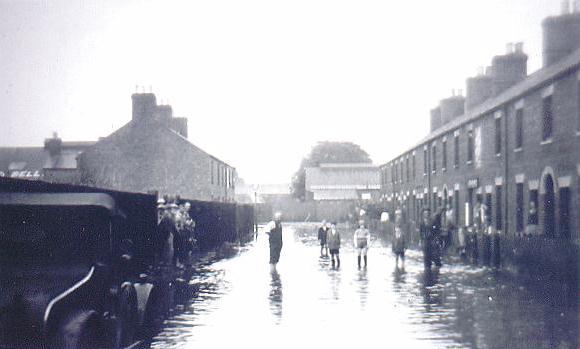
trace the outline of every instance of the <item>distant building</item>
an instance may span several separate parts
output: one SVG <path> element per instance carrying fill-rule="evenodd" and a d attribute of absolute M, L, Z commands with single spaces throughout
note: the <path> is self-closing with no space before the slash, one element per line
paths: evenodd
<path fill-rule="evenodd" d="M 367 163 L 324 163 L 316 167 L 309 167 L 305 169 L 305 183 L 307 196 L 315 201 L 337 201 L 376 200 L 380 197 L 380 176 L 379 167 L 375 165 Z"/>
<path fill-rule="evenodd" d="M 67 183 L 76 184 L 80 183 L 80 171 L 78 165 L 78 157 L 80 153 L 96 142 L 63 142 L 55 133 L 52 138 L 46 139 L 44 147 L 0 147 L 0 177 L 7 177 L 36 180 L 43 180 L 58 183 Z"/>
<path fill-rule="evenodd" d="M 184 198 L 198 200 L 232 202 L 236 199 L 234 195 L 236 172 L 235 168 L 200 149 L 187 140 L 187 119 L 174 117 L 171 106 L 167 105 L 157 105 L 155 95 L 151 93 L 132 94 L 133 109 L 131 121 L 110 135 L 95 142 L 64 142 L 56 136 L 45 140 L 44 147 L 0 147 L 0 176 L 41 180 L 60 183 L 80 184 L 118 190 L 137 192 L 157 192 L 161 195 L 178 195 Z"/>
<path fill-rule="evenodd" d="M 248 184 L 238 182 L 236 185 L 236 201 L 248 203 L 270 203 L 287 200 L 291 199 L 290 184 L 286 183 L 278 184 Z"/>
<path fill-rule="evenodd" d="M 236 171 L 233 167 L 200 149 L 187 140 L 187 119 L 173 117 L 171 107 L 166 105 L 157 105 L 155 95 L 150 92 L 132 95 L 133 109 L 131 121 L 110 135 L 101 139 L 82 153 L 79 159 L 81 171 L 81 183 L 106 188 L 139 192 L 157 191 L 161 195 L 178 195 L 184 198 L 211 201 L 234 201 L 234 187 Z"/>

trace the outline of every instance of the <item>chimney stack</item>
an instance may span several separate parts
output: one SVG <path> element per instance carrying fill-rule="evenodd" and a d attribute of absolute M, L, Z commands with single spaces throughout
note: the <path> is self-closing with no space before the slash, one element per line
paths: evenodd
<path fill-rule="evenodd" d="M 500 55 L 493 57 L 492 62 L 491 74 L 492 82 L 492 95 L 497 95 L 527 77 L 527 60 L 528 56 L 523 52 L 523 44 L 521 43 L 514 44 L 509 42 L 506 46 L 508 52 L 504 55 Z"/>
<path fill-rule="evenodd" d="M 580 47 L 580 1 L 576 0 L 573 3 L 573 12 L 570 13 L 567 0 L 565 6 L 562 2 L 562 14 L 558 16 L 547 17 L 542 23 L 543 29 L 543 66 L 546 67 L 559 61 L 573 52 Z"/>
<path fill-rule="evenodd" d="M 432 109 L 430 113 L 430 125 L 431 133 L 442 126 L 441 110 L 440 107 L 435 107 L 437 108 Z"/>
<path fill-rule="evenodd" d="M 45 139 L 44 144 L 44 149 L 48 151 L 51 156 L 53 156 L 57 155 L 61 153 L 62 143 L 62 139 L 58 137 L 58 136 L 57 132 L 53 132 L 53 134 L 52 138 L 49 138 Z"/>
<path fill-rule="evenodd" d="M 464 114 L 465 98 L 459 93 L 456 94 L 455 90 L 452 91 L 452 96 L 441 100 L 439 107 L 441 119 L 441 125 L 444 125 L 451 121 L 455 118 Z"/>
<path fill-rule="evenodd" d="M 157 109 L 156 102 L 156 96 L 152 93 L 136 93 L 132 95 L 132 121 L 138 121 L 149 120 L 153 119 L 156 113 Z"/>

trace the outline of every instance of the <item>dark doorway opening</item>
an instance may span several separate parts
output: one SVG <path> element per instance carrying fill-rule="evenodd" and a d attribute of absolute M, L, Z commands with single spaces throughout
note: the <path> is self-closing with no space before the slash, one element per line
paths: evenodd
<path fill-rule="evenodd" d="M 570 202 L 570 188 L 566 187 L 560 189 L 559 194 L 560 192 L 559 205 L 559 218 L 560 236 L 564 239 L 570 239 L 570 220 L 569 216 L 570 212 L 569 210 Z"/>
<path fill-rule="evenodd" d="M 548 174 L 544 182 L 544 189 L 545 191 L 543 203 L 544 219 L 544 231 L 547 237 L 555 237 L 555 203 L 554 184 L 552 176 Z"/>

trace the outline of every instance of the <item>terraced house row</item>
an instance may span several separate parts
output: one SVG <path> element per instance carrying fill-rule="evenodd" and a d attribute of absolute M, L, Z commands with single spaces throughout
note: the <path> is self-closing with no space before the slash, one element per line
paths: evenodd
<path fill-rule="evenodd" d="M 477 202 L 487 205 L 491 222 L 505 243 L 524 234 L 528 220 L 538 220 L 537 247 L 558 246 L 563 243 L 577 252 L 580 238 L 580 49 L 580 13 L 574 12 L 546 18 L 543 23 L 543 67 L 531 75 L 527 76 L 527 58 L 521 43 L 508 44 L 506 54 L 493 57 L 491 66 L 477 76 L 466 79 L 466 97 L 457 94 L 442 100 L 437 108 L 431 110 L 431 133 L 413 147 L 380 167 L 382 195 L 393 207 L 401 207 L 412 220 L 417 220 L 422 206 L 436 209 L 448 203 L 453 209 L 454 217 L 459 226 L 471 226 Z M 534 204 L 537 209 L 537 215 L 530 209 Z"/>

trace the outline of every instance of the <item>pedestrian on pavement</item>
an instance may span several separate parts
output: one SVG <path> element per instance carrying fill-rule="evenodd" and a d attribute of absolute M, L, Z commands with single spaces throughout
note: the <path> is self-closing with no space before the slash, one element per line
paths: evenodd
<path fill-rule="evenodd" d="M 329 248 L 327 244 L 327 236 L 329 229 L 327 223 L 324 219 L 319 229 L 318 230 L 318 239 L 320 243 L 320 253 L 321 257 L 328 256 Z"/>
<path fill-rule="evenodd" d="M 282 227 L 281 223 L 282 215 L 279 211 L 274 215 L 274 219 L 268 223 L 265 230 L 269 237 L 270 257 L 269 261 L 270 267 L 271 272 L 276 272 L 276 266 L 279 261 L 281 251 L 283 243 L 282 240 Z"/>
<path fill-rule="evenodd" d="M 341 238 L 336 226 L 336 222 L 332 222 L 329 230 L 327 239 L 328 243 L 328 247 L 330 251 L 332 267 L 334 267 L 336 263 L 336 267 L 340 269 L 340 262 L 339 251 L 341 242 Z M 336 262 L 335 261 L 336 256 Z"/>
<path fill-rule="evenodd" d="M 401 259 L 402 265 L 401 269 L 404 270 L 405 257 L 406 243 L 406 232 L 403 227 L 403 219 L 401 214 L 397 215 L 396 213 L 395 218 L 395 224 L 393 240 L 392 245 L 392 250 L 396 257 L 396 269 L 400 268 L 399 267 L 399 258 Z"/>
<path fill-rule="evenodd" d="M 369 230 L 365 226 L 365 222 L 362 218 L 359 222 L 359 228 L 355 231 L 354 236 L 354 245 L 357 251 L 357 255 L 358 267 L 360 270 L 361 266 L 361 254 L 364 258 L 364 266 L 366 269 L 368 261 L 367 256 L 368 249 L 370 245 L 370 234 Z"/>

